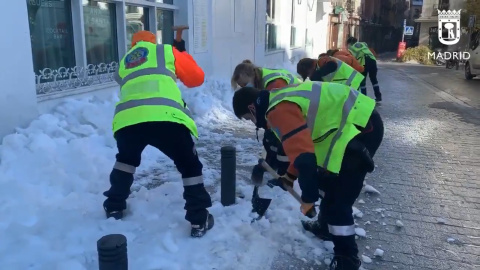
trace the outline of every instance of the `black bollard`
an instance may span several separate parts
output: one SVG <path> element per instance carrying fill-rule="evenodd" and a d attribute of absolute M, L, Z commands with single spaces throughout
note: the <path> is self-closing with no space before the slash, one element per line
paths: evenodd
<path fill-rule="evenodd" d="M 97 242 L 97 247 L 99 262 L 99 270 L 128 270 L 127 240 L 125 236 L 120 234 L 111 234 L 101 237 Z"/>
<path fill-rule="evenodd" d="M 221 148 L 221 201 L 222 205 L 227 206 L 235 204 L 236 200 L 236 151 L 235 147 L 229 146 L 225 146 Z"/>

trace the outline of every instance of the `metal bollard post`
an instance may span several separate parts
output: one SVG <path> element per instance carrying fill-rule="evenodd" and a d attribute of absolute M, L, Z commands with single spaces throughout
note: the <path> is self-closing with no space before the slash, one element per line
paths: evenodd
<path fill-rule="evenodd" d="M 101 237 L 97 242 L 97 247 L 99 262 L 99 270 L 128 270 L 127 240 L 125 236 L 120 234 L 111 234 Z"/>
<path fill-rule="evenodd" d="M 235 204 L 236 200 L 236 148 L 231 146 L 225 146 L 221 148 L 221 201 L 222 205 L 227 206 Z"/>

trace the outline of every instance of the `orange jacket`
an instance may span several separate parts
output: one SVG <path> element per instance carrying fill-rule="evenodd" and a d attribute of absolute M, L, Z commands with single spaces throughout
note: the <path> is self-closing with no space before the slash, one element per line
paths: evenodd
<path fill-rule="evenodd" d="M 282 88 L 288 86 L 288 84 L 285 80 L 281 79 L 275 79 L 267 84 L 266 89 L 266 90 L 270 91 L 275 89 Z"/>
<path fill-rule="evenodd" d="M 186 86 L 190 88 L 201 86 L 204 83 L 205 75 L 201 67 L 199 67 L 191 55 L 186 52 L 181 52 L 177 50 L 177 49 L 173 47 L 173 52 L 175 59 L 175 72 L 178 79 Z"/>
<path fill-rule="evenodd" d="M 267 115 L 267 119 L 270 126 L 268 127 L 275 130 L 282 134 L 292 134 L 287 139 L 282 142 L 283 148 L 290 162 L 290 166 L 286 171 L 297 178 L 299 174 L 293 164 L 296 158 L 303 153 L 314 153 L 314 145 L 311 137 L 309 128 L 299 129 L 299 127 L 306 126 L 307 124 L 300 108 L 294 103 L 286 101 L 282 101 L 273 108 Z"/>
<path fill-rule="evenodd" d="M 354 56 L 347 52 L 338 51 L 332 56 L 342 61 L 349 65 L 353 68 L 359 72 L 364 72 L 364 66 L 362 66 Z M 327 56 L 323 56 L 319 58 L 318 63 L 318 67 L 324 66 L 327 62 L 331 61 L 335 61 L 334 60 Z"/>

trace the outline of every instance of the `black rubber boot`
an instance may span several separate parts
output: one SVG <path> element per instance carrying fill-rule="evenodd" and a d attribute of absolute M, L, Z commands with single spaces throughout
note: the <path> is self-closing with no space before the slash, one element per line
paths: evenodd
<path fill-rule="evenodd" d="M 328 226 L 326 223 L 321 221 L 322 219 L 320 216 L 319 219 L 315 221 L 302 221 L 303 228 L 307 231 L 311 232 L 312 233 L 317 237 L 324 241 L 332 241 L 332 236 L 329 231 Z"/>
<path fill-rule="evenodd" d="M 326 216 L 324 216 L 327 211 L 325 208 L 326 206 L 322 201 L 320 204 L 318 216 L 316 221 L 302 221 L 303 228 L 307 231 L 311 232 L 312 233 L 319 238 L 324 241 L 332 241 L 332 234 L 329 232 L 327 220 Z M 323 201 L 323 197 L 321 196 L 321 197 Z"/>
<path fill-rule="evenodd" d="M 199 238 L 204 236 L 208 230 L 212 229 L 214 225 L 214 216 L 209 213 L 207 216 L 207 218 L 204 224 L 198 224 L 200 225 L 194 224 L 192 224 L 191 227 L 192 227 L 191 232 L 191 236 L 195 238 Z"/>
<path fill-rule="evenodd" d="M 111 186 L 109 190 L 104 192 L 103 195 L 107 197 L 103 204 L 103 207 L 106 213 L 106 217 L 108 218 L 112 217 L 118 220 L 119 219 L 123 218 L 123 212 L 126 208 L 126 200 L 130 193 L 130 188 L 133 183 L 133 174 L 124 172 L 116 169 L 113 169 L 110 175 L 110 180 Z"/>
<path fill-rule="evenodd" d="M 355 256 L 349 256 L 351 257 L 346 256 L 336 255 L 332 260 L 329 270 L 359 270 L 361 265 L 361 262 L 359 258 Z"/>
<path fill-rule="evenodd" d="M 382 95 L 380 91 L 380 87 L 378 86 L 374 86 L 373 88 L 376 102 L 379 103 L 382 101 Z"/>

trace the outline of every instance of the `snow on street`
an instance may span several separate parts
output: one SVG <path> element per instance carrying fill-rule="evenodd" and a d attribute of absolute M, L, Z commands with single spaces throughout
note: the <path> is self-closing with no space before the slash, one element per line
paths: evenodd
<path fill-rule="evenodd" d="M 4 138 L 0 151 L 0 269 L 67 269 L 71 270 L 98 269 L 96 242 L 104 234 L 123 233 L 128 239 L 129 264 L 131 269 L 200 269 L 268 269 L 279 251 L 300 259 L 307 256 L 321 262 L 332 247 L 325 248 L 321 242 L 303 231 L 299 219 L 303 218 L 296 201 L 280 189 L 262 188 L 262 195 L 273 198 L 267 217 L 254 225 L 250 223 L 255 214 L 251 214 L 251 202 L 252 186 L 245 181 L 249 173 L 237 178 L 237 190 L 246 196 L 242 199 L 237 197 L 237 205 L 224 208 L 219 202 L 220 146 L 232 144 L 237 148 L 237 166 L 251 167 L 259 157 L 262 149 L 261 143 L 256 141 L 253 124 L 236 120 L 230 108 L 232 93 L 228 82 L 208 81 L 201 87 L 196 89 L 182 89 L 187 104 L 196 115 L 200 136 L 198 151 L 204 166 L 205 183 L 213 193 L 214 206 L 209 209 L 215 218 L 215 226 L 203 239 L 192 239 L 189 235 L 190 225 L 184 218 L 181 177 L 170 160 L 154 148 L 148 147 L 142 155 L 142 163 L 137 172 L 132 194 L 128 201 L 127 217 L 123 221 L 107 220 L 102 208 L 103 192 L 109 188 L 109 175 L 115 159 L 116 147 L 111 131 L 111 124 L 116 98 L 116 93 L 108 100 L 89 99 L 67 100 L 50 114 L 43 114 L 28 127 Z M 240 130 L 249 131 L 251 136 L 240 138 L 234 134 Z M 147 189 L 156 180 L 155 188 Z M 157 173 L 149 174 L 154 169 Z"/>

